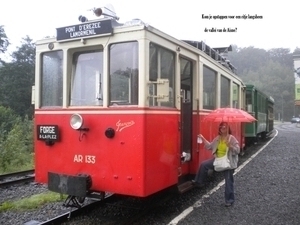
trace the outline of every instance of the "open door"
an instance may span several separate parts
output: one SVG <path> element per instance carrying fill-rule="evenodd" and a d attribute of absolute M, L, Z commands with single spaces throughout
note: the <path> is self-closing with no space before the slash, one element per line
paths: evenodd
<path fill-rule="evenodd" d="M 181 104 L 181 149 L 182 161 L 185 162 L 189 161 L 191 160 L 192 142 L 192 106 L 191 102 L 186 100 L 187 99 L 182 99 Z"/>
<path fill-rule="evenodd" d="M 189 163 L 192 159 L 191 160 L 192 146 L 192 118 L 193 114 L 192 97 L 192 62 L 182 58 L 180 60 L 180 68 L 181 76 L 180 82 L 181 82 L 180 86 L 181 90 L 180 89 L 181 101 L 180 120 L 181 150 L 181 164 L 182 168 L 188 169 L 187 165 L 183 165 Z M 189 173 L 185 169 L 185 173 L 178 177 L 178 190 L 182 193 L 192 188 L 192 184 L 190 181 Z"/>
<path fill-rule="evenodd" d="M 192 100 L 192 62 L 186 59 L 180 58 L 181 84 L 180 83 L 181 90 L 181 128 L 181 147 L 182 163 L 187 162 L 191 160 L 192 146 L 192 117 L 193 113 Z"/>

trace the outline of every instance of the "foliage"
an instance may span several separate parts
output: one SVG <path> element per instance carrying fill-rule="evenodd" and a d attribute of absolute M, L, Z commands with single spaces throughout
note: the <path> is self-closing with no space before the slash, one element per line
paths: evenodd
<path fill-rule="evenodd" d="M 233 46 L 233 51 L 228 54 L 230 60 L 237 69 L 239 76 L 243 76 L 241 75 L 250 71 L 254 71 L 258 68 L 262 66 L 263 66 L 264 62 L 268 59 L 268 55 L 266 51 L 262 49 L 258 49 L 253 47 L 241 48 L 236 47 L 238 46 Z"/>
<path fill-rule="evenodd" d="M 33 122 L 26 117 L 22 121 L 21 117 L 15 117 L 14 124 L 9 132 L 1 138 L 0 143 L 0 171 L 5 172 L 13 172 L 21 170 L 25 168 L 30 169 L 28 168 L 33 168 Z"/>
<path fill-rule="evenodd" d="M 30 38 L 27 37 L 23 39 L 22 46 L 18 48 L 18 50 L 12 54 L 13 58 L 13 61 L 9 63 L 3 63 L 3 65 L 0 69 L 0 105 L 11 108 L 14 112 L 23 117 L 27 114 L 31 119 L 33 116 L 33 106 L 31 103 L 31 89 L 34 84 L 35 58 L 35 47 Z"/>
<path fill-rule="evenodd" d="M 5 107 L 4 107 L 0 105 L 0 138 L 1 136 L 4 140 L 5 137 L 12 128 L 14 125 L 15 120 L 16 116 L 13 110 L 9 108 Z"/>
<path fill-rule="evenodd" d="M 300 48 L 299 49 L 298 47 L 294 50 L 293 55 L 299 55 L 300 53 Z"/>
<path fill-rule="evenodd" d="M 5 53 L 7 49 L 7 48 L 10 44 L 8 40 L 7 36 L 5 32 L 4 27 L 3 25 L 0 25 L 0 53 Z"/>
<path fill-rule="evenodd" d="M 20 170 L 29 169 L 33 169 L 33 121 L 31 120 L 33 117 L 33 106 L 31 103 L 31 88 L 34 84 L 35 58 L 35 46 L 31 39 L 28 36 L 23 39 L 21 46 L 12 54 L 13 59 L 12 62 L 7 63 L 2 61 L 2 65 L 0 68 L 0 148 L 0 172 L 14 172 Z M 10 42 L 0 42 L 0 49 L 2 46 L 0 53 L 5 51 L 9 43 Z M 7 40 L 2 26 L 0 26 L 0 40 Z"/>
<path fill-rule="evenodd" d="M 299 113 L 294 105 L 295 91 L 295 84 L 293 68 L 293 55 L 289 49 L 284 48 L 272 49 L 268 51 L 252 47 L 244 48 L 239 48 L 235 45 L 232 52 L 229 53 L 228 57 L 238 71 L 238 76 L 240 76 L 245 83 L 252 84 L 264 91 L 267 95 L 272 96 L 275 100 L 275 115 L 283 114 L 284 119 L 289 121 L 292 116 Z"/>
<path fill-rule="evenodd" d="M 18 46 L 17 51 L 13 52 L 12 57 L 13 57 L 13 61 L 18 63 L 19 64 L 28 64 L 34 68 L 35 62 L 35 43 L 34 45 L 32 38 L 31 40 L 29 36 L 26 36 L 26 37 L 22 39 L 22 43 L 21 47 L 19 47 Z"/>
<path fill-rule="evenodd" d="M 31 196 L 30 197 L 19 200 L 11 201 L 7 201 L 1 204 L 0 207 L 0 212 L 3 212 L 9 210 L 17 210 L 19 211 L 31 209 L 35 209 L 43 205 L 44 204 L 51 202 L 58 202 L 63 200 L 65 196 L 61 195 L 57 193 L 51 192 L 47 192 Z"/>

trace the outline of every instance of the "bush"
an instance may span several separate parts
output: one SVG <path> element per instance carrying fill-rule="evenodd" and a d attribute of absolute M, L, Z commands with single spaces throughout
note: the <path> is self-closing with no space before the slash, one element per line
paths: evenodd
<path fill-rule="evenodd" d="M 33 156 L 34 153 L 33 148 L 33 122 L 26 117 L 23 120 L 18 116 L 13 117 L 14 114 L 7 114 L 9 111 L 0 108 L 0 118 L 8 118 L 8 120 L 4 120 L 1 124 L 0 130 L 1 134 L 0 143 L 0 172 L 3 173 L 14 172 L 23 170 L 27 169 L 31 169 L 34 167 Z"/>

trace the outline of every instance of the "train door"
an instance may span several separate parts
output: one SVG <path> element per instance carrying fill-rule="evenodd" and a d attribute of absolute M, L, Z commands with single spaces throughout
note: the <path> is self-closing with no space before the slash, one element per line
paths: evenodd
<path fill-rule="evenodd" d="M 189 161 L 191 160 L 192 146 L 192 115 L 193 113 L 192 108 L 193 110 L 192 103 L 192 67 L 192 62 L 186 59 L 182 58 L 180 58 L 180 77 L 181 99 L 181 152 L 183 157 L 184 155 L 184 162 Z"/>

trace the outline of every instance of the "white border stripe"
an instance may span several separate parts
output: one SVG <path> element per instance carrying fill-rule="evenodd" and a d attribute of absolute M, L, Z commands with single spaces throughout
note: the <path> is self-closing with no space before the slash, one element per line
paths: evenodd
<path fill-rule="evenodd" d="M 193 211 L 193 207 L 190 207 L 185 210 L 178 216 L 172 220 L 169 224 L 169 225 L 173 225 L 177 224 L 180 220 L 184 218 L 188 215 Z"/>
<path fill-rule="evenodd" d="M 57 115 L 70 115 L 76 113 L 83 114 L 104 114 L 102 115 L 112 114 L 116 115 L 123 114 L 136 114 L 134 115 L 143 114 L 161 114 L 168 115 L 166 114 L 179 115 L 180 113 L 180 111 L 172 111 L 150 110 L 62 110 L 56 111 L 58 110 L 50 111 L 52 110 L 48 111 L 35 111 L 35 115 L 52 115 L 50 114 Z"/>
<path fill-rule="evenodd" d="M 52 109 L 47 110 L 43 110 L 43 109 L 39 110 L 35 110 L 35 114 L 38 115 L 47 115 L 51 114 L 55 115 L 62 114 L 62 115 L 67 114 L 72 114 L 76 113 L 83 114 L 104 114 L 102 115 L 112 114 L 116 115 L 117 114 L 136 114 L 134 115 L 143 114 L 161 114 L 165 115 L 169 114 L 174 115 L 180 115 L 181 111 L 177 109 L 171 110 L 157 110 L 149 109 L 151 110 L 139 109 L 113 109 L 109 108 L 111 109 L 90 109 L 86 110 L 80 109 L 71 109 L 51 110 Z M 197 112 L 193 111 L 193 116 L 201 115 L 204 116 L 209 114 L 209 112 L 201 112 L 203 111 Z"/>
<path fill-rule="evenodd" d="M 174 225 L 178 224 L 179 221 L 183 219 L 192 212 L 194 208 L 196 208 L 200 207 L 206 198 L 207 198 L 222 187 L 225 183 L 225 181 L 223 180 L 215 187 L 206 194 L 202 196 L 202 198 L 197 201 L 191 206 L 185 210 L 171 221 L 168 225 Z M 236 169 L 234 175 L 235 175 L 243 168 L 253 159 L 262 151 L 264 150 L 266 146 L 268 146 L 271 141 L 278 135 L 278 131 L 276 129 L 275 131 L 276 133 L 273 138 L 266 143 L 261 149 L 254 154 L 247 160 L 241 165 Z"/>

